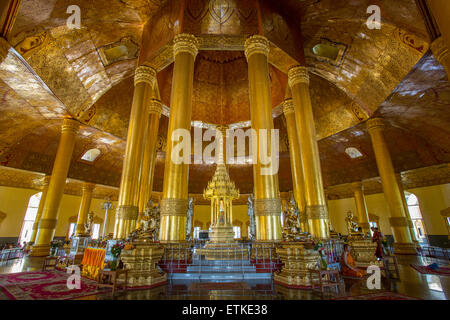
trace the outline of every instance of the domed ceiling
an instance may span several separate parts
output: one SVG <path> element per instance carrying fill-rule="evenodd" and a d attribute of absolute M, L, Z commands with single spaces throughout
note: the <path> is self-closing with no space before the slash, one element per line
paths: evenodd
<path fill-rule="evenodd" d="M 76 145 L 69 174 L 70 178 L 116 187 L 120 185 L 120 177 L 134 86 L 133 77 L 138 60 L 149 62 L 158 70 L 158 85 L 164 108 L 159 134 L 162 142 L 167 134 L 173 67 L 173 59 L 170 45 L 174 35 L 180 32 L 195 33 L 201 40 L 202 44 L 195 63 L 192 123 L 237 125 L 245 128 L 250 120 L 247 65 L 242 46 L 246 36 L 257 33 L 263 33 L 271 42 L 270 71 L 272 102 L 275 127 L 281 129 L 280 188 L 284 192 L 292 189 L 284 119 L 280 105 L 286 96 L 287 68 L 305 60 L 311 75 L 310 88 L 325 185 L 332 186 L 378 176 L 369 136 L 362 122 L 374 115 L 382 115 L 392 126 L 385 132 L 397 172 L 449 163 L 450 120 L 448 110 L 450 99 L 450 87 L 443 69 L 429 52 L 430 37 L 414 0 L 379 1 L 383 22 L 381 31 L 366 28 L 367 8 L 374 1 L 292 0 L 273 1 L 191 0 L 77 0 L 82 12 L 82 29 L 70 31 L 66 26 L 68 2 L 61 0 L 30 0 L 22 2 L 14 26 L 6 38 L 9 44 L 1 43 L 2 50 L 14 47 L 0 64 L 0 165 L 42 173 L 50 173 L 58 142 L 62 117 L 71 115 L 83 123 Z M 200 194 L 214 171 L 213 165 L 191 165 L 189 191 Z M 230 166 L 230 175 L 242 193 L 252 192 L 252 165 Z M 163 146 L 158 153 L 154 190 L 161 191 L 165 153 Z M 91 164 L 80 161 L 81 155 L 91 147 L 102 150 L 101 157 Z M 315 54 L 313 48 L 318 45 L 332 46 L 338 53 L 333 59 Z M 356 147 L 363 153 L 363 159 L 351 160 L 344 151 L 347 147 Z"/>

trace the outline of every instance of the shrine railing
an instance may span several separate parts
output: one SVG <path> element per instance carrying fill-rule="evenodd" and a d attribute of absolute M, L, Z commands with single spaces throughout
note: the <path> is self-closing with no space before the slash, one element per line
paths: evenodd
<path fill-rule="evenodd" d="M 343 250 L 344 245 L 344 241 L 340 239 L 328 239 L 330 240 L 325 240 L 323 241 L 324 251 L 324 255 L 327 259 L 327 263 L 330 265 L 339 263 L 344 249 Z"/>
<path fill-rule="evenodd" d="M 173 244 L 165 245 L 164 253 L 158 265 L 164 271 L 169 274 L 178 273 L 204 274 L 207 273 L 227 274 L 235 273 L 270 273 L 281 268 L 281 263 L 276 254 L 274 245 L 268 244 L 238 243 L 234 242 L 230 243 L 221 243 L 220 246 L 205 246 L 205 242 L 201 241 L 197 241 L 186 244 Z"/>

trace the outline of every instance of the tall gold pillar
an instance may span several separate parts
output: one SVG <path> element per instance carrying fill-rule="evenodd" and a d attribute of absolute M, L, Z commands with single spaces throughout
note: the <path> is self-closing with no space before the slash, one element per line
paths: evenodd
<path fill-rule="evenodd" d="M 161 211 L 161 219 L 160 238 L 161 242 L 180 241 L 186 240 L 186 221 L 188 206 L 188 176 L 189 164 L 185 163 L 175 164 L 171 159 L 172 149 L 180 142 L 176 141 L 172 141 L 172 135 L 175 130 L 180 129 L 187 130 L 190 134 L 191 123 L 193 82 L 194 70 L 194 62 L 198 52 L 198 41 L 193 35 L 185 34 L 179 34 L 174 39 L 174 66 L 171 97 L 171 109 L 169 122 L 165 166 L 163 192 L 163 198 L 160 203 Z"/>
<path fill-rule="evenodd" d="M 395 242 L 394 245 L 395 253 L 404 254 L 416 254 L 415 246 L 412 240 L 408 225 L 408 221 L 402 200 L 402 196 L 396 176 L 389 151 L 383 134 L 384 128 L 383 118 L 374 118 L 367 121 L 367 128 L 371 137 L 373 147 L 378 169 L 382 182 L 383 191 L 390 211 L 390 222 Z"/>
<path fill-rule="evenodd" d="M 48 190 L 50 179 L 50 175 L 49 177 L 48 175 L 44 177 L 42 187 L 42 193 L 35 221 L 32 228 L 32 232 L 31 237 L 29 243 L 29 245 L 33 245 L 35 241 L 39 224 L 39 223 L 41 219 Z"/>
<path fill-rule="evenodd" d="M 302 232 L 308 232 L 308 225 L 307 218 L 305 214 L 305 209 L 306 205 L 305 200 L 304 187 L 303 170 L 301 162 L 301 154 L 299 142 L 298 140 L 293 101 L 292 99 L 286 99 L 283 104 L 283 110 L 286 120 L 287 131 L 288 135 L 290 158 L 291 169 L 293 188 L 293 192 L 294 198 L 297 203 L 300 215 L 299 219 Z"/>
<path fill-rule="evenodd" d="M 75 143 L 76 136 L 79 128 L 79 123 L 72 119 L 63 119 L 62 132 L 55 159 L 49 185 L 45 201 L 42 215 L 39 224 L 35 243 L 31 249 L 30 256 L 45 256 L 49 255 L 50 249 L 50 244 L 54 236 L 58 216 L 59 208 L 65 185 Z"/>
<path fill-rule="evenodd" d="M 444 67 L 448 77 L 450 80 L 450 52 L 448 48 L 449 48 L 445 42 L 443 37 L 441 36 L 432 42 L 431 47 L 432 52 L 438 62 Z"/>
<path fill-rule="evenodd" d="M 95 189 L 95 184 L 89 183 L 84 183 L 82 187 L 82 197 L 78 215 L 75 236 L 83 236 L 81 235 L 90 236 L 85 234 L 85 224 L 87 221 L 88 214 L 90 209 L 93 193 L 94 187 Z"/>
<path fill-rule="evenodd" d="M 144 156 L 142 166 L 142 172 L 140 181 L 139 196 L 139 215 L 137 223 L 137 228 L 140 228 L 140 222 L 151 194 L 152 190 L 157 147 L 159 126 L 159 122 L 162 110 L 162 105 L 160 101 L 156 99 L 152 99 L 149 106 L 149 114 L 148 127 L 145 139 Z"/>
<path fill-rule="evenodd" d="M 292 68 L 288 71 L 289 85 L 291 89 L 294 105 L 298 138 L 300 146 L 304 180 L 305 198 L 306 206 L 305 211 L 308 219 L 309 231 L 314 238 L 329 238 L 328 213 L 324 193 L 320 161 L 314 120 L 309 90 L 309 75 L 306 67 L 301 66 L 297 66 Z"/>
<path fill-rule="evenodd" d="M 260 138 L 260 130 L 266 129 L 268 134 L 267 140 L 268 144 L 266 149 L 270 155 L 272 151 L 270 148 L 271 130 L 274 128 L 272 114 L 271 96 L 268 61 L 269 47 L 269 41 L 263 36 L 256 35 L 247 39 L 245 43 L 245 53 L 248 63 L 250 101 L 251 119 L 251 124 L 257 135 L 257 148 L 258 156 L 253 158 L 258 160 L 253 164 L 254 184 L 255 199 L 254 204 L 254 210 L 256 221 L 256 239 L 264 241 L 274 241 L 282 239 L 281 222 L 281 205 L 279 187 L 278 174 L 264 175 L 260 172 L 265 169 L 259 158 L 259 150 L 262 148 Z"/>
<path fill-rule="evenodd" d="M 114 239 L 121 239 L 125 238 L 135 229 L 138 216 L 139 182 L 144 148 L 144 139 L 148 118 L 148 106 L 156 79 L 156 71 L 150 67 L 143 65 L 136 68 L 135 79 L 135 87 L 128 131 L 127 142 L 121 180 L 118 203 L 116 211 L 114 234 Z"/>
<path fill-rule="evenodd" d="M 364 187 L 362 183 L 363 182 L 355 182 L 351 184 L 354 193 L 354 197 L 358 215 L 359 220 L 359 224 L 366 235 L 368 231 L 370 235 L 370 229 L 369 218 L 365 199 L 364 194 Z"/>
<path fill-rule="evenodd" d="M 414 231 L 414 227 L 409 211 L 408 205 L 406 201 L 406 198 L 403 185 L 402 178 L 400 174 L 396 174 L 396 177 L 399 187 L 402 198 L 402 202 L 406 215 L 406 217 L 408 221 L 408 226 L 410 233 L 412 241 L 415 243 L 416 247 L 419 246 L 418 241 L 416 235 Z"/>

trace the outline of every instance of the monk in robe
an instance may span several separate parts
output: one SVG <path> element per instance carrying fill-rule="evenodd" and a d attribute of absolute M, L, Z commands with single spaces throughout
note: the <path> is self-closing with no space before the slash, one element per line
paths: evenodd
<path fill-rule="evenodd" d="M 383 249 L 382 245 L 383 235 L 378 229 L 379 228 L 372 228 L 373 234 L 372 241 L 377 243 L 377 247 L 376 250 L 375 255 L 377 258 L 377 260 L 382 260 L 383 256 L 384 256 Z"/>
<path fill-rule="evenodd" d="M 342 272 L 343 277 L 344 276 L 348 276 L 353 277 L 362 278 L 366 275 L 366 271 L 362 269 L 356 267 L 355 262 L 350 253 L 351 248 L 350 245 L 346 244 L 344 246 L 344 251 L 341 257 L 341 262 L 340 260 Z"/>

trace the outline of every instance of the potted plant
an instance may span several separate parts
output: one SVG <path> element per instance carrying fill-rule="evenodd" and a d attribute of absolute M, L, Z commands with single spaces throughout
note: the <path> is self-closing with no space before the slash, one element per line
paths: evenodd
<path fill-rule="evenodd" d="M 121 253 L 124 248 L 124 244 L 119 242 L 120 243 L 117 243 L 111 247 L 111 255 L 112 255 L 114 259 L 111 262 L 110 266 L 111 270 L 116 270 L 118 265 L 118 263 Z"/>
<path fill-rule="evenodd" d="M 326 270 L 328 269 L 328 265 L 326 260 L 324 256 L 324 247 L 322 243 L 323 242 L 319 242 L 314 245 L 314 250 L 318 251 L 318 252 L 320 256 L 318 263 L 321 270 Z"/>

